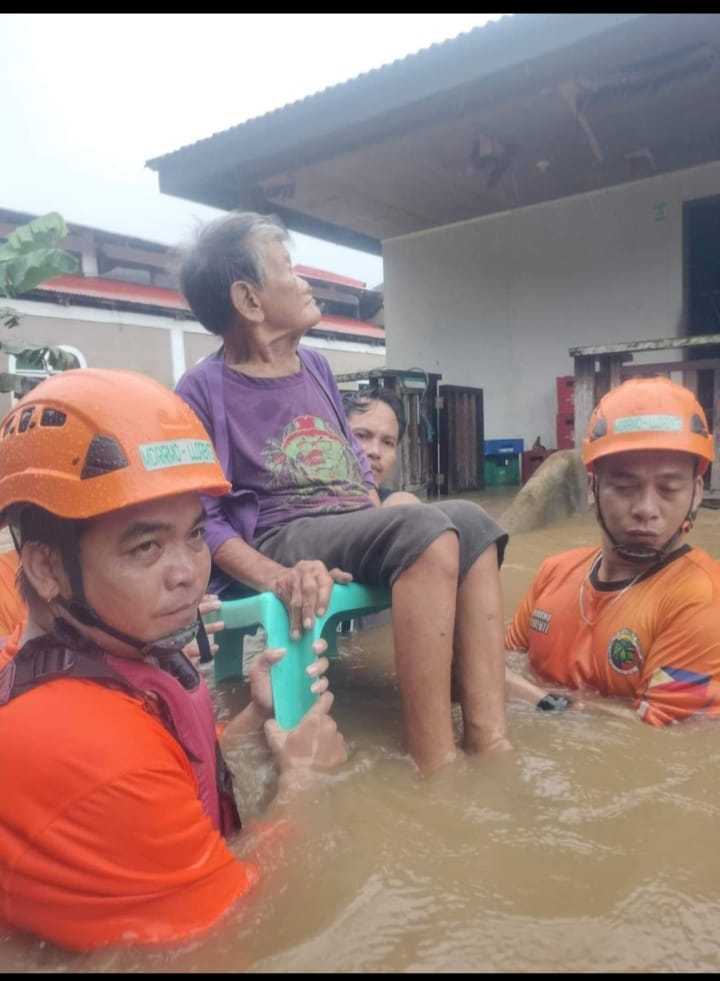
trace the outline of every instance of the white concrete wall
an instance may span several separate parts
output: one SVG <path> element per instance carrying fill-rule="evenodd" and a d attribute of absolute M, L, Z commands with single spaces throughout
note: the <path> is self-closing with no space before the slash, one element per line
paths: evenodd
<path fill-rule="evenodd" d="M 711 165 L 451 226 L 383 242 L 387 363 L 397 367 L 419 367 L 442 374 L 441 383 L 479 387 L 484 390 L 485 438 L 522 437 L 527 449 L 539 434 L 547 447 L 555 447 L 556 377 L 574 373 L 569 348 L 597 343 L 676 337 L 683 333 L 683 202 L 720 194 L 720 165 Z M 643 360 L 672 360 L 668 351 Z"/>

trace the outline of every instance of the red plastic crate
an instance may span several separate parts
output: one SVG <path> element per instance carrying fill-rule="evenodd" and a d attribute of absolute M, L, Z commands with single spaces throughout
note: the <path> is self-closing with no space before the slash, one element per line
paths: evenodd
<path fill-rule="evenodd" d="M 558 376 L 556 380 L 557 408 L 557 413 L 568 414 L 574 413 L 574 385 L 575 381 L 574 376 Z"/>
<path fill-rule="evenodd" d="M 556 436 L 558 449 L 573 449 L 575 445 L 575 437 L 574 414 L 559 413 L 556 418 Z"/>
<path fill-rule="evenodd" d="M 531 450 L 523 451 L 522 456 L 521 470 L 522 484 L 526 483 L 548 456 L 552 454 L 553 450 L 544 449 L 540 450 Z"/>

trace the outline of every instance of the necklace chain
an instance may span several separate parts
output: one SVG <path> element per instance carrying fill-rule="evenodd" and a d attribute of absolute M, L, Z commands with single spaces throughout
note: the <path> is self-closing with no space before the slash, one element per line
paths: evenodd
<path fill-rule="evenodd" d="M 605 604 L 597 617 L 593 620 L 588 619 L 585 612 L 584 603 L 585 584 L 590 582 L 590 578 L 599 566 L 602 556 L 601 551 L 593 560 L 589 569 L 581 583 L 578 596 L 579 609 L 581 617 L 585 624 L 593 628 L 605 614 L 609 608 L 617 602 L 648 570 L 643 569 L 624 587 L 617 593 L 609 603 Z"/>

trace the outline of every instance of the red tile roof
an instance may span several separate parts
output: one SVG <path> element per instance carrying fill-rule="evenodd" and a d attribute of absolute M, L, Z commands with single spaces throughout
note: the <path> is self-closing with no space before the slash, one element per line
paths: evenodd
<path fill-rule="evenodd" d="M 189 311 L 188 306 L 183 297 L 176 291 L 159 287 L 129 283 L 110 279 L 75 276 L 60 276 L 47 281 L 37 288 L 41 291 L 109 300 L 115 300 L 139 304 L 143 304 L 178 310 Z"/>
<path fill-rule="evenodd" d="M 76 276 L 61 276 L 47 281 L 37 288 L 38 292 L 43 292 L 101 300 L 156 307 L 160 309 L 189 312 L 189 307 L 179 292 L 165 288 L 124 282 L 110 279 Z M 371 323 L 333 315 L 324 315 L 314 331 L 382 340 L 386 337 L 384 329 Z M 338 276 L 333 281 L 355 286 L 359 281 Z M 332 274 L 323 273 L 319 277 L 329 282 Z M 311 267 L 296 267 L 302 276 L 301 270 Z"/>
<path fill-rule="evenodd" d="M 333 273 L 313 267 L 298 264 L 293 267 L 298 274 L 304 278 L 316 279 L 324 282 L 349 286 L 358 289 L 365 289 L 366 285 L 363 281 Z"/>

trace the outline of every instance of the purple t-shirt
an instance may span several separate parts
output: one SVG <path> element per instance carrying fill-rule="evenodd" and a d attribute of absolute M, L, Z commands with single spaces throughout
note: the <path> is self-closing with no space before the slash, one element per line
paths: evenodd
<path fill-rule="evenodd" d="M 226 367 L 222 348 L 187 371 L 176 385 L 176 392 L 192 407 L 208 430 L 233 491 L 222 498 L 203 497 L 207 513 L 206 537 L 212 554 L 226 539 L 239 536 L 249 543 L 262 532 L 302 516 L 345 512 L 374 506 L 367 492 L 376 486 L 368 460 L 346 422 L 342 402 L 328 362 L 316 350 L 302 345 L 299 349 L 301 372 L 279 378 L 255 378 Z"/>

